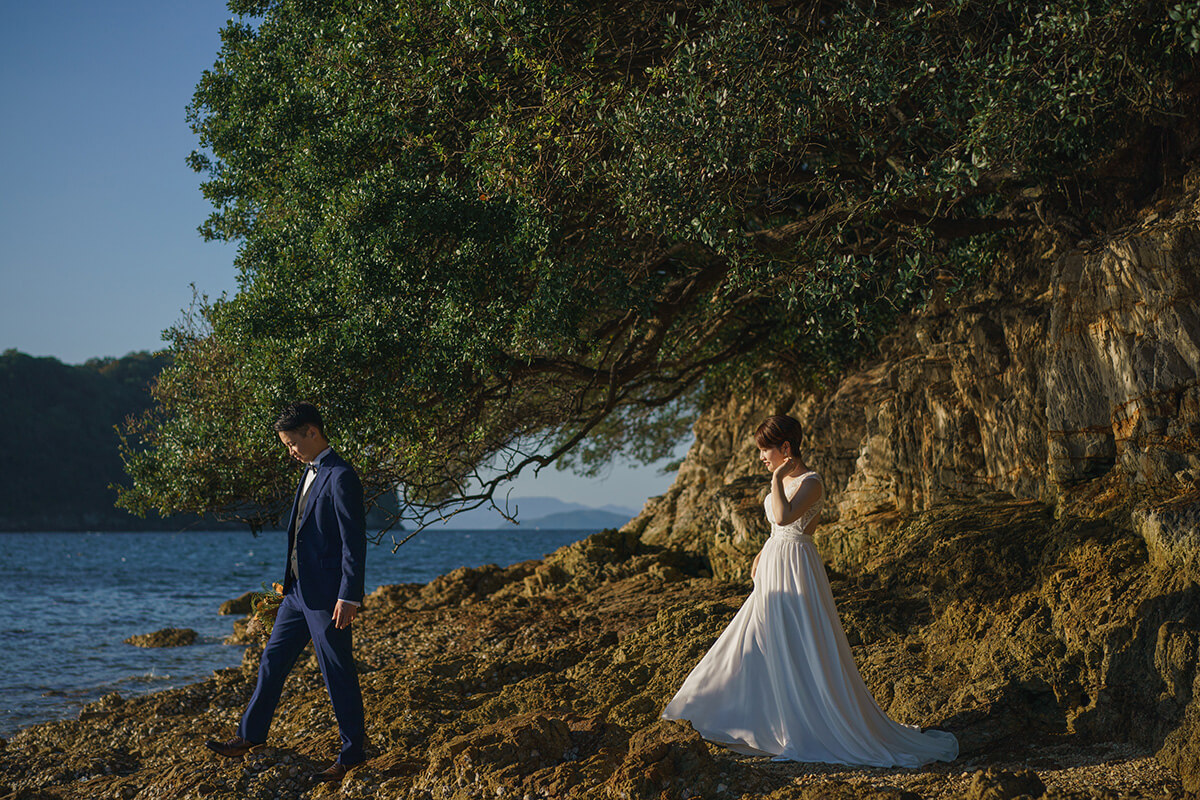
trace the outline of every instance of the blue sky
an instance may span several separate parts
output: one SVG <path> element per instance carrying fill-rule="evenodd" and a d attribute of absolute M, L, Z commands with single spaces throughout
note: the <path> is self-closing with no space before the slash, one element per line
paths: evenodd
<path fill-rule="evenodd" d="M 44 1 L 6 4 L 0 42 L 0 246 L 0 346 L 77 363 L 89 358 L 162 347 L 160 332 L 178 319 L 192 297 L 191 284 L 213 296 L 236 287 L 232 247 L 202 241 L 196 231 L 209 207 L 198 191 L 199 178 L 184 163 L 196 142 L 186 123 L 185 109 L 200 73 L 215 60 L 221 24 L 229 16 L 223 3 L 206 0 L 102 3 Z"/>
<path fill-rule="evenodd" d="M 203 242 L 196 230 L 210 210 L 198 189 L 200 178 L 185 165 L 185 157 L 197 145 L 184 113 L 200 74 L 216 60 L 220 29 L 231 14 L 219 0 L 78 2 L 40 0 L 5 4 L 0 31 L 0 351 L 10 348 L 71 363 L 162 347 L 161 332 L 179 320 L 195 291 L 212 296 L 235 291 L 234 246 Z M 538 480 L 522 479 L 514 487 L 514 496 L 552 496 L 593 506 L 612 503 L 639 509 L 645 498 L 665 491 L 671 479 L 654 468 L 634 469 L 616 464 L 603 482 L 546 469 Z"/>

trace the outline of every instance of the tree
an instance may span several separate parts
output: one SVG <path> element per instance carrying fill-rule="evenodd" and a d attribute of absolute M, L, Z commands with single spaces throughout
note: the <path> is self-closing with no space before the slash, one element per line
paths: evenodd
<path fill-rule="evenodd" d="M 190 157 L 216 210 L 201 229 L 208 238 L 240 241 L 238 294 L 200 305 L 171 334 L 174 363 L 155 387 L 156 409 L 127 431 L 128 508 L 235 512 L 255 523 L 274 514 L 290 482 L 268 426 L 283 402 L 308 397 L 327 410 L 339 446 L 378 490 L 400 484 L 419 512 L 436 513 L 458 501 L 485 502 L 518 471 L 567 460 L 590 469 L 618 450 L 645 461 L 667 452 L 703 394 L 751 380 L 762 363 L 819 373 L 865 351 L 898 315 L 927 298 L 934 277 L 968 285 L 1020 231 L 1052 218 L 1079 229 L 1102 226 L 1104 202 L 1138 188 L 1123 175 L 1097 168 L 1106 153 L 1172 128 L 1195 66 L 1190 17 L 1163 4 L 1126 0 L 1062 0 L 1044 3 L 638 1 L 621 3 L 440 0 L 334 2 L 233 0 L 218 62 L 200 79 L 189 116 L 203 148 Z"/>

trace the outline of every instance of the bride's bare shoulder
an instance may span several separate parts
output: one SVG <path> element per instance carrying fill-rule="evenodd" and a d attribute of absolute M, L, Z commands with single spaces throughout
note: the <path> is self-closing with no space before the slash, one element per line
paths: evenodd
<path fill-rule="evenodd" d="M 785 482 L 784 488 L 789 499 L 793 497 L 800 491 L 801 487 L 806 487 L 806 491 L 816 491 L 823 495 L 824 493 L 824 481 L 816 471 L 809 471 L 793 479 L 789 482 Z"/>

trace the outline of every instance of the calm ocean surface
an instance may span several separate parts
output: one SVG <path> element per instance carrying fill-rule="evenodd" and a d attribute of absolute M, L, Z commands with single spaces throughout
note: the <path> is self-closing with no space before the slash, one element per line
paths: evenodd
<path fill-rule="evenodd" d="M 81 706 L 115 690 L 126 695 L 179 686 L 208 677 L 213 670 L 240 664 L 242 647 L 221 645 L 236 617 L 217 615 L 221 602 L 281 579 L 287 535 L 271 531 L 255 537 L 243 531 L 177 533 L 0 533 L 0 646 L 5 663 L 0 675 L 0 737 L 36 722 L 74 717 Z M 392 555 L 390 544 L 368 548 L 366 580 L 368 593 L 379 585 L 427 581 L 460 566 L 507 565 L 544 555 L 589 535 L 591 531 L 441 531 L 423 531 Z M 167 627 L 192 628 L 199 633 L 196 644 L 187 647 L 146 649 L 123 644 L 126 637 Z"/>

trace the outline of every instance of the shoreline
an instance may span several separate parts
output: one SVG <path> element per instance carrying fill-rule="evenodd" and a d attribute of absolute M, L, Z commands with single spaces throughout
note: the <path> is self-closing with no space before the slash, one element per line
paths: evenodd
<path fill-rule="evenodd" d="M 1182 798 L 1179 781 L 1140 745 L 1058 733 L 1007 718 L 1021 710 L 1005 700 L 973 718 L 907 717 L 904 722 L 950 729 L 964 745 L 959 761 L 913 770 L 881 770 L 784 763 L 740 756 L 702 741 L 686 723 L 657 721 L 659 709 L 746 597 L 747 584 L 714 581 L 696 560 L 679 552 L 641 546 L 633 536 L 609 531 L 561 549 L 546 559 L 505 567 L 461 568 L 428 583 L 382 586 L 369 596 L 356 631 L 356 653 L 368 711 L 369 761 L 353 769 L 342 787 L 312 787 L 305 776 L 328 765 L 336 751 L 337 728 L 310 650 L 289 679 L 269 742 L 244 759 L 225 761 L 203 749 L 203 739 L 229 737 L 252 687 L 261 643 L 246 647 L 241 666 L 219 671 L 201 683 L 132 698 L 108 697 L 84 707 L 79 720 L 47 723 L 20 731 L 0 746 L 0 797 L 165 799 L 274 797 L 451 798 L 487 797 L 854 798 L 886 799 L 972 797 L 1019 768 L 1034 768 L 1054 798 Z M 883 640 L 854 647 L 871 691 L 880 692 L 887 674 L 874 666 L 905 651 L 904 643 Z M 838 584 L 848 628 L 863 634 L 850 586 Z M 935 681 L 922 690 L 932 699 L 942 691 Z"/>
<path fill-rule="evenodd" d="M 82 706 L 114 690 L 128 696 L 205 679 L 216 669 L 240 664 L 242 652 L 220 645 L 231 634 L 232 618 L 217 615 L 221 603 L 248 590 L 257 591 L 280 573 L 286 545 L 284 532 L 252 536 L 246 531 L 208 531 L 195 535 L 138 531 L 118 533 L 72 533 L 8 534 L 0 537 L 0 555 L 9 560 L 11 579 L 23 587 L 0 604 L 6 620 L 0 627 L 0 641 L 10 644 L 9 668 L 0 680 L 0 694 L 5 702 L 0 717 L 1 736 L 12 736 L 21 726 L 75 717 Z M 427 581 L 460 565 L 506 564 L 546 554 L 586 535 L 589 531 L 440 532 L 410 541 L 396 557 L 384 546 L 372 548 L 367 588 L 409 581 Z M 123 643 L 126 638 L 170 627 L 195 629 L 201 638 L 187 648 L 139 649 Z"/>

